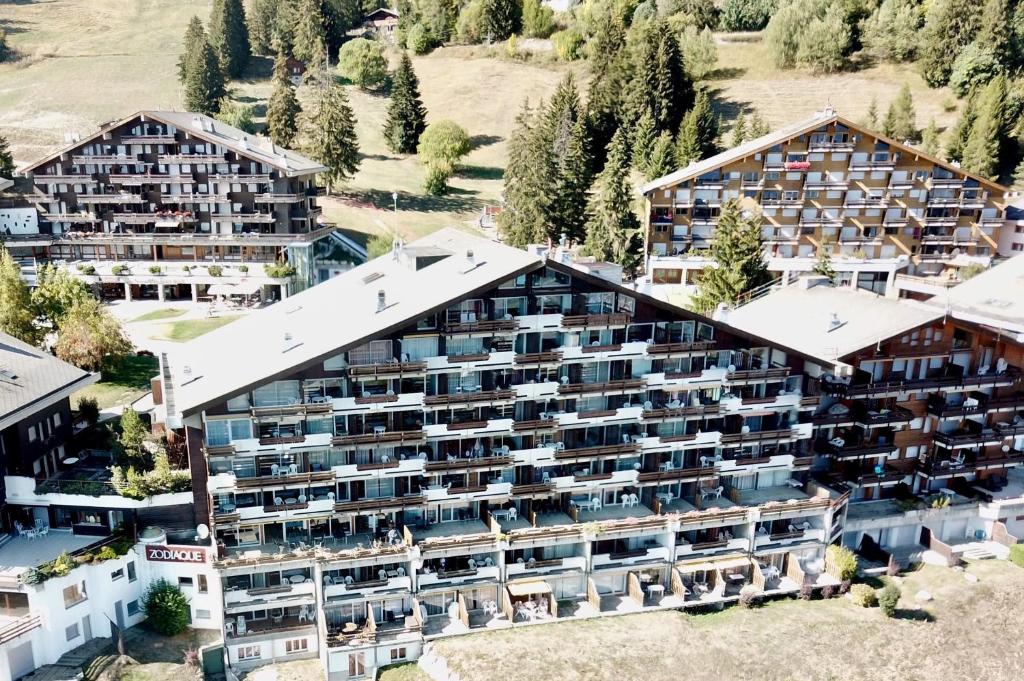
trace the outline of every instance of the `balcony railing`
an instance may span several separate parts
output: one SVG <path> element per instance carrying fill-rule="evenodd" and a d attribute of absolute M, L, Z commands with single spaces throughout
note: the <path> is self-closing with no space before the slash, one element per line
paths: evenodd
<path fill-rule="evenodd" d="M 445 333 L 450 334 L 475 333 L 500 332 L 510 332 L 518 330 L 518 322 L 514 319 L 501 319 L 499 320 L 486 320 L 459 322 L 449 323 L 444 326 Z"/>
<path fill-rule="evenodd" d="M 615 313 L 611 314 L 595 314 L 573 315 L 564 315 L 562 319 L 562 326 L 565 328 L 588 328 L 611 327 L 621 327 L 627 325 L 632 319 L 631 315 L 627 313 Z"/>
<path fill-rule="evenodd" d="M 695 352 L 703 352 L 713 350 L 715 346 L 715 342 L 712 340 L 705 341 L 680 342 L 672 343 L 653 343 L 648 345 L 646 349 L 646 355 L 658 357 L 663 356 L 667 357 L 684 355 Z"/>
<path fill-rule="evenodd" d="M 389 362 L 382 362 L 366 365 L 351 365 L 348 370 L 351 377 L 362 377 L 389 376 L 405 374 L 419 374 L 426 371 L 426 362 L 407 362 L 391 361 Z"/>
<path fill-rule="evenodd" d="M 640 445 L 635 443 L 627 443 L 623 444 L 608 445 L 555 450 L 555 460 L 579 461 L 638 456 L 640 452 Z"/>
<path fill-rule="evenodd" d="M 332 438 L 331 445 L 339 447 L 380 444 L 413 444 L 425 442 L 426 437 L 424 431 L 419 429 L 401 430 L 341 435 Z"/>
<path fill-rule="evenodd" d="M 905 408 L 895 405 L 887 408 L 877 410 L 867 410 L 857 415 L 855 421 L 860 424 L 865 426 L 886 425 L 905 423 L 910 423 L 914 418 L 913 412 Z"/>
<path fill-rule="evenodd" d="M 425 396 L 424 401 L 425 405 L 432 406 L 455 405 L 455 404 L 472 403 L 499 402 L 513 400 L 515 399 L 515 392 L 511 390 L 493 390 L 489 391 L 462 392 L 451 394 Z"/>
<path fill-rule="evenodd" d="M 970 432 L 948 433 L 935 432 L 932 437 L 935 443 L 951 448 L 989 444 L 998 444 L 1002 439 L 1002 435 L 994 430 L 986 430 L 979 432 Z"/>
<path fill-rule="evenodd" d="M 570 383 L 560 385 L 558 389 L 559 394 L 566 395 L 621 392 L 642 390 L 645 382 L 641 379 L 619 379 L 601 382 L 589 383 Z"/>

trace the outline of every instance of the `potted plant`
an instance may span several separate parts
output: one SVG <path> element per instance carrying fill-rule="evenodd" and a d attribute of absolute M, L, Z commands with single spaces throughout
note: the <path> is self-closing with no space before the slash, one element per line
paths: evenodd
<path fill-rule="evenodd" d="M 211 277 L 220 277 L 223 272 L 223 268 L 218 265 L 211 265 L 207 267 L 208 272 Z"/>
<path fill-rule="evenodd" d="M 160 266 L 156 265 L 153 265 L 149 267 L 149 272 L 154 275 L 160 275 L 162 270 Z"/>
<path fill-rule="evenodd" d="M 238 267 L 238 271 L 243 275 L 247 274 L 249 270 L 248 266 L 243 264 Z"/>

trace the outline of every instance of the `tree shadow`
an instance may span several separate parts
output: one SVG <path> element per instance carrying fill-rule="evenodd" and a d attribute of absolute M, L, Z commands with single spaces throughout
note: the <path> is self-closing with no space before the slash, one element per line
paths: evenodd
<path fill-rule="evenodd" d="M 239 80 L 249 82 L 263 81 L 269 79 L 273 73 L 274 58 L 264 56 L 252 55 Z"/>
<path fill-rule="evenodd" d="M 746 74 L 747 69 L 740 67 L 721 67 L 708 72 L 704 77 L 704 81 L 711 81 L 737 79 Z"/>
<path fill-rule="evenodd" d="M 495 135 L 474 135 L 469 138 L 470 148 L 474 150 L 497 143 L 503 140 L 503 137 Z"/>
<path fill-rule="evenodd" d="M 484 203 L 475 193 L 455 187 L 450 187 L 448 193 L 440 196 L 431 196 L 399 191 L 397 202 L 400 211 L 428 212 L 468 212 L 482 209 Z M 390 210 L 393 205 L 392 192 L 378 189 L 373 189 L 359 192 L 342 192 L 338 196 L 362 203 L 368 203 L 379 209 Z"/>
<path fill-rule="evenodd" d="M 365 160 L 378 161 L 394 161 L 401 160 L 401 157 L 395 156 L 391 156 L 384 154 L 364 154 L 360 157 Z"/>
<path fill-rule="evenodd" d="M 0 30 L 2 30 L 9 36 L 25 33 L 30 29 L 26 27 L 28 23 L 23 21 L 5 18 L 0 18 Z"/>
<path fill-rule="evenodd" d="M 894 619 L 922 622 L 927 622 L 931 623 L 936 621 L 935 615 L 925 610 L 913 608 L 897 608 L 893 616 Z"/>
<path fill-rule="evenodd" d="M 503 179 L 504 173 L 504 169 L 499 167 L 482 166 L 472 165 L 461 166 L 456 172 L 456 175 L 463 178 L 481 180 L 499 180 Z"/>
<path fill-rule="evenodd" d="M 750 116 L 756 112 L 751 102 L 745 101 L 728 99 L 720 97 L 721 91 L 717 89 L 713 89 L 708 91 L 712 99 L 712 108 L 722 119 L 727 121 L 736 119 L 739 115 Z"/>

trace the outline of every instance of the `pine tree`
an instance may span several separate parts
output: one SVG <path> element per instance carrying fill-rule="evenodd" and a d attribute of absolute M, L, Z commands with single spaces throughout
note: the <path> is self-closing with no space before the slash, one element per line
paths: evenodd
<path fill-rule="evenodd" d="M 293 53 L 296 58 L 304 62 L 309 69 L 318 69 L 328 53 L 327 27 L 328 20 L 322 0 L 301 0 L 298 10 L 293 36 Z"/>
<path fill-rule="evenodd" d="M 648 181 L 667 175 L 676 169 L 677 165 L 675 154 L 675 144 L 669 132 L 662 132 L 655 141 L 647 164 L 644 170 L 645 176 Z"/>
<path fill-rule="evenodd" d="M 679 163 L 684 166 L 699 160 L 707 158 L 718 152 L 717 141 L 719 134 L 718 119 L 714 114 L 711 107 L 710 98 L 705 90 L 701 90 L 698 94 L 694 105 L 684 118 L 677 137 L 676 156 Z"/>
<path fill-rule="evenodd" d="M 298 117 L 301 112 L 301 108 L 292 85 L 286 64 L 287 59 L 283 52 L 279 52 L 275 60 L 274 73 L 274 89 L 269 99 L 266 114 L 268 135 L 273 142 L 284 147 L 291 147 L 298 133 Z"/>
<path fill-rule="evenodd" d="M 936 157 L 941 153 L 941 137 L 934 118 L 932 118 L 922 134 L 921 143 L 920 145 L 923 152 L 931 156 Z"/>
<path fill-rule="evenodd" d="M 966 100 L 959 119 L 953 129 L 946 150 L 946 158 L 951 161 L 962 162 L 964 150 L 966 146 L 977 115 L 977 100 L 976 93 L 972 93 Z"/>
<path fill-rule="evenodd" d="M 961 165 L 967 170 L 992 179 L 997 179 L 1008 135 L 1006 109 L 1007 82 L 1004 76 L 998 76 L 986 86 L 980 95 L 977 112 L 977 117 L 972 126 L 963 154 Z"/>
<path fill-rule="evenodd" d="M 836 273 L 832 265 L 831 252 L 831 244 L 822 243 L 819 247 L 817 260 L 813 268 L 814 273 L 821 276 L 827 277 L 831 283 L 835 284 Z"/>
<path fill-rule="evenodd" d="M 481 28 L 483 35 L 491 41 L 496 42 L 505 40 L 510 36 L 520 32 L 522 25 L 522 4 L 516 0 L 482 0 L 482 24 Z"/>
<path fill-rule="evenodd" d="M 503 200 L 504 208 L 498 217 L 498 230 L 507 243 L 519 247 L 541 241 L 544 234 L 541 202 L 546 197 L 542 194 L 535 161 L 535 148 L 534 144 L 536 119 L 525 100 L 515 120 L 515 126 L 508 142 L 508 158 L 504 175 Z"/>
<path fill-rule="evenodd" d="M 627 91 L 629 60 L 628 52 L 625 48 L 625 31 L 621 18 L 615 13 L 605 8 L 595 20 L 596 27 L 594 36 L 589 40 L 588 47 L 592 77 L 589 83 L 587 103 L 587 117 L 591 147 L 591 154 L 594 169 L 603 167 L 606 150 L 614 133 L 624 122 L 624 96 Z"/>
<path fill-rule="evenodd" d="M 1013 175 L 1013 186 L 1019 189 L 1024 187 L 1024 159 L 1022 159 L 1015 169 Z"/>
<path fill-rule="evenodd" d="M 973 40 L 977 34 L 981 21 L 981 14 L 977 10 L 977 4 L 960 0 L 933 0 L 928 6 L 924 27 L 920 33 L 921 41 L 918 50 L 919 56 L 918 65 L 927 84 L 932 87 L 940 87 L 948 82 L 953 64 L 961 49 Z"/>
<path fill-rule="evenodd" d="M 738 146 L 744 142 L 748 134 L 745 116 L 741 111 L 734 124 L 732 132 L 731 147 L 735 147 Z"/>
<path fill-rule="evenodd" d="M 761 220 L 759 215 L 743 216 L 739 202 L 730 199 L 723 207 L 715 230 L 710 252 L 718 267 L 704 269 L 698 281 L 698 289 L 691 302 L 697 311 L 707 314 L 715 310 L 719 304 L 736 305 L 743 294 L 770 281 L 761 238 Z"/>
<path fill-rule="evenodd" d="M 694 94 L 693 85 L 686 74 L 675 34 L 663 20 L 648 21 L 632 31 L 630 38 L 633 56 L 632 71 L 627 80 L 630 86 L 627 107 L 630 124 L 638 122 L 645 111 L 650 111 L 655 121 L 657 131 L 676 132 L 685 112 L 694 104 Z"/>
<path fill-rule="evenodd" d="M 882 123 L 882 134 L 888 137 L 892 138 L 896 137 L 895 132 L 897 123 L 896 119 L 897 115 L 895 109 L 894 103 L 890 103 Z"/>
<path fill-rule="evenodd" d="M 633 208 L 633 193 L 629 177 L 629 156 L 624 132 L 620 129 L 615 134 L 609 147 L 605 167 L 595 181 L 595 189 L 589 202 L 585 249 L 588 254 L 600 260 L 617 263 L 627 270 L 636 270 L 640 255 L 639 222 Z"/>
<path fill-rule="evenodd" d="M 553 214 L 560 219 L 561 231 L 572 242 L 580 242 L 584 240 L 587 220 L 584 208 L 586 204 L 588 191 L 592 183 L 591 164 L 588 151 L 589 143 L 589 135 L 585 120 L 580 116 L 573 126 L 567 144 L 557 167 L 557 180 Z"/>
<path fill-rule="evenodd" d="M 899 141 L 912 141 L 918 139 L 918 130 L 916 126 L 916 112 L 914 108 L 912 95 L 909 85 L 904 84 L 896 98 L 891 103 L 887 113 L 884 134 Z"/>
<path fill-rule="evenodd" d="M 657 57 L 658 78 L 656 95 L 659 101 L 657 124 L 660 131 L 672 131 L 678 128 L 686 111 L 694 104 L 694 88 L 684 69 L 679 45 L 674 31 L 662 30 L 658 46 Z"/>
<path fill-rule="evenodd" d="M 198 49 L 189 56 L 186 67 L 186 76 L 183 93 L 185 106 L 187 110 L 213 116 L 219 111 L 221 101 L 227 94 L 225 80 L 218 57 L 209 43 L 204 41 Z"/>
<path fill-rule="evenodd" d="M 547 108 L 542 110 L 533 140 L 535 170 L 546 199 L 543 204 L 544 230 L 547 238 L 557 242 L 564 233 L 575 239 L 581 239 L 585 221 L 579 208 L 585 204 L 585 193 L 591 181 L 588 153 L 589 139 L 585 123 L 581 124 L 582 106 L 574 77 L 569 73 L 558 85 Z M 570 152 L 585 165 L 574 167 Z"/>
<path fill-rule="evenodd" d="M 767 135 L 770 131 L 766 122 L 758 112 L 752 117 L 748 132 L 747 139 L 755 139 Z"/>
<path fill-rule="evenodd" d="M 419 82 L 408 54 L 403 52 L 399 65 L 393 76 L 390 101 L 384 128 L 384 136 L 389 148 L 395 153 L 410 154 L 415 153 L 418 141 L 426 126 L 426 110 L 422 102 L 418 88 Z"/>
<path fill-rule="evenodd" d="M 228 78 L 238 78 L 248 63 L 251 53 L 245 11 L 242 0 L 214 0 L 210 21 L 209 41 L 220 59 L 223 71 Z"/>
<path fill-rule="evenodd" d="M 865 125 L 873 131 L 877 131 L 879 127 L 878 105 L 876 97 L 873 96 L 871 100 L 866 114 Z"/>
<path fill-rule="evenodd" d="M 30 292 L 27 285 L 21 277 L 21 269 L 6 249 L 0 246 L 0 330 L 27 343 L 36 344 L 43 338 L 35 324 Z"/>
<path fill-rule="evenodd" d="M 979 32 L 974 41 L 990 50 L 997 60 L 1005 69 L 1009 69 L 1013 61 L 1014 56 L 1013 41 L 1013 11 L 1009 0 L 987 0 L 982 11 Z"/>
<path fill-rule="evenodd" d="M 310 155 L 328 168 L 324 175 L 328 189 L 337 184 L 343 183 L 354 175 L 360 165 L 359 146 L 355 130 L 355 118 L 344 89 L 325 73 L 321 73 L 315 109 L 309 120 L 308 138 Z"/>
<path fill-rule="evenodd" d="M 9 179 L 13 177 L 15 170 L 15 166 L 13 157 L 10 151 L 7 139 L 0 133 L 0 178 L 5 178 Z"/>
<path fill-rule="evenodd" d="M 184 41 L 184 47 L 183 52 L 179 56 L 177 64 L 178 72 L 178 79 L 181 84 L 184 84 L 186 80 L 188 59 L 192 55 L 200 50 L 203 44 L 207 42 L 207 36 L 202 22 L 197 16 L 193 16 L 186 30 Z"/>
<path fill-rule="evenodd" d="M 634 127 L 632 138 L 632 167 L 642 170 L 646 168 L 650 158 L 654 143 L 658 136 L 654 118 L 649 110 L 645 110 Z"/>

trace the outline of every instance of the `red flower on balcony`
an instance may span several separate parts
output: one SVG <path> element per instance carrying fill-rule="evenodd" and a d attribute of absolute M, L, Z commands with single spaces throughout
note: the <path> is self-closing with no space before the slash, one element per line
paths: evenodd
<path fill-rule="evenodd" d="M 810 168 L 810 162 L 806 161 L 793 161 L 787 162 L 784 165 L 785 170 L 806 170 Z"/>

